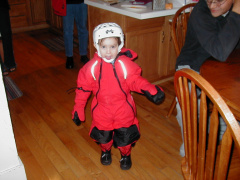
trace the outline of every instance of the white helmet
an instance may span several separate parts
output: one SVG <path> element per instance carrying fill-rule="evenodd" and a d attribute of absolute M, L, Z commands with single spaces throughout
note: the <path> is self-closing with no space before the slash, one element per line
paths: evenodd
<path fill-rule="evenodd" d="M 99 50 L 99 46 L 98 43 L 100 39 L 111 37 L 119 37 L 121 42 L 121 43 L 118 48 L 118 52 L 120 52 L 124 44 L 124 36 L 123 32 L 121 28 L 118 24 L 114 23 L 104 23 L 102 24 L 101 24 L 96 27 L 95 28 L 93 32 L 93 37 L 94 45 L 96 48 L 99 56 L 101 57 Z"/>

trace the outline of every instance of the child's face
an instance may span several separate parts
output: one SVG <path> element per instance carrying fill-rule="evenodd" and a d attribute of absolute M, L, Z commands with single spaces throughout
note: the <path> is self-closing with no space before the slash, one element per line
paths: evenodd
<path fill-rule="evenodd" d="M 117 38 L 112 37 L 108 38 L 102 39 L 99 45 L 99 50 L 102 58 L 106 58 L 107 60 L 114 59 L 115 59 L 118 53 L 118 42 Z"/>

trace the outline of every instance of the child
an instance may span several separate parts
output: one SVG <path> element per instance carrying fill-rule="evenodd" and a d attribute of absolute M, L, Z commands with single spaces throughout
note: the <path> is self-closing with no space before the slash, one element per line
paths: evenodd
<path fill-rule="evenodd" d="M 101 162 L 104 165 L 110 165 L 112 161 L 111 154 L 111 148 L 113 144 L 120 150 L 121 156 L 120 165 L 121 169 L 126 170 L 130 169 L 132 164 L 130 155 L 131 153 L 131 148 L 140 137 L 139 124 L 136 115 L 136 107 L 130 92 L 133 91 L 144 94 L 152 101 L 157 104 L 162 102 L 165 95 L 162 89 L 157 86 L 151 84 L 141 76 L 141 68 L 135 63 L 133 61 L 138 55 L 132 50 L 123 48 L 124 42 L 124 35 L 120 26 L 115 23 L 104 23 L 99 25 L 94 29 L 93 34 L 94 45 L 97 50 L 92 60 L 89 61 L 84 67 L 80 69 L 77 81 L 77 85 L 75 103 L 74 109 L 72 113 L 72 118 L 76 125 L 80 125 L 85 119 L 84 107 L 92 91 L 94 95 L 91 106 L 92 122 L 90 130 L 90 137 L 94 139 L 94 141 L 100 145 L 102 151 Z"/>

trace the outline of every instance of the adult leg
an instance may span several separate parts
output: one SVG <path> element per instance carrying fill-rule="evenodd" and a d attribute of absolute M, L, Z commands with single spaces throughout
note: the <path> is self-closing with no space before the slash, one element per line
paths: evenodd
<path fill-rule="evenodd" d="M 63 31 L 64 41 L 65 49 L 65 53 L 67 57 L 72 57 L 73 55 L 73 36 L 74 20 L 74 16 L 73 11 L 74 5 L 70 4 L 67 4 L 67 15 L 65 16 L 63 16 Z"/>
<path fill-rule="evenodd" d="M 5 68 L 4 63 L 2 60 L 1 55 L 0 56 L 0 62 L 1 66 L 2 74 L 5 76 L 9 74 L 8 70 Z"/>
<path fill-rule="evenodd" d="M 75 17 L 78 33 L 79 48 L 79 52 L 81 56 L 81 61 L 85 63 L 89 60 L 87 57 L 88 39 L 87 19 L 88 13 L 87 5 L 83 3 L 79 4 L 77 4 L 75 8 Z"/>
<path fill-rule="evenodd" d="M 63 16 L 63 33 L 65 49 L 65 54 L 67 57 L 66 64 L 66 68 L 69 69 L 73 68 L 74 67 L 73 54 L 73 38 L 74 20 L 74 15 L 73 11 L 74 7 L 74 4 L 67 4 L 67 12 L 66 16 Z"/>
<path fill-rule="evenodd" d="M 183 133 L 183 128 L 182 117 L 182 113 L 179 102 L 178 101 L 177 96 L 176 98 L 176 102 L 177 102 L 176 106 L 177 112 L 176 118 L 181 129 L 182 140 L 183 142 L 181 146 L 180 145 L 180 150 L 179 154 L 183 157 L 185 156 L 184 138 Z M 191 69 L 189 65 L 181 65 L 180 67 L 179 65 L 176 71 L 186 68 L 189 69 Z M 197 92 L 198 96 L 200 95 L 200 91 L 198 89 Z M 189 84 L 189 90 L 191 90 L 191 86 L 189 82 L 188 86 Z M 198 106 L 199 108 L 200 101 L 198 98 Z M 198 71 L 197 73 L 199 73 Z"/>
<path fill-rule="evenodd" d="M 79 51 L 80 55 L 87 55 L 88 41 L 88 37 L 87 20 L 88 12 L 87 5 L 83 3 L 76 5 L 75 12 L 75 17 L 78 33 L 79 47 Z"/>
<path fill-rule="evenodd" d="M 184 140 L 183 134 L 183 130 L 182 117 L 182 113 L 179 102 L 178 101 L 177 96 L 176 98 L 176 103 L 177 101 L 176 107 L 177 113 L 176 118 L 180 127 L 181 131 L 182 138 L 182 142 L 183 142 L 180 147 L 180 151 L 179 153 L 183 158 L 185 155 Z"/>
<path fill-rule="evenodd" d="M 4 61 L 5 66 L 11 71 L 15 70 L 16 66 L 15 60 L 14 57 L 12 41 L 12 33 L 10 19 L 9 14 L 9 10 L 3 10 L 3 8 L 0 12 L 0 30 L 2 41 L 3 46 L 4 58 L 2 58 Z"/>

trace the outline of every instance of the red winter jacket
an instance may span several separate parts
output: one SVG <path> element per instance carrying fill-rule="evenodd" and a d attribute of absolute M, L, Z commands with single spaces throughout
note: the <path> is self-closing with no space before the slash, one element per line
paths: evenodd
<path fill-rule="evenodd" d="M 91 106 L 92 116 L 93 119 L 91 129 L 96 126 L 100 130 L 111 130 L 120 128 L 125 127 L 129 127 L 134 124 L 138 125 L 138 121 L 136 117 L 136 109 L 135 104 L 130 92 L 134 91 L 142 94 L 141 90 L 146 90 L 150 92 L 150 94 L 155 95 L 157 92 L 155 85 L 149 83 L 146 79 L 141 76 L 141 68 L 137 64 L 132 61 L 137 57 L 137 54 L 131 50 L 122 48 L 121 53 L 130 52 L 131 58 L 124 55 L 119 56 L 114 63 L 107 63 L 103 60 L 95 52 L 94 58 L 87 63 L 84 67 L 80 69 L 77 81 L 77 86 L 74 109 L 72 113 L 72 118 L 75 111 L 77 112 L 80 120 L 83 121 L 85 120 L 84 108 L 91 93 L 91 91 L 94 95 Z"/>
<path fill-rule="evenodd" d="M 61 16 L 66 16 L 66 0 L 52 0 L 52 6 L 55 14 Z"/>

